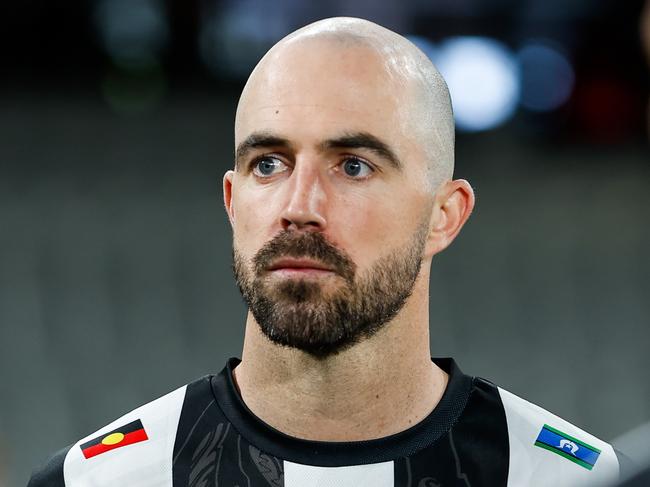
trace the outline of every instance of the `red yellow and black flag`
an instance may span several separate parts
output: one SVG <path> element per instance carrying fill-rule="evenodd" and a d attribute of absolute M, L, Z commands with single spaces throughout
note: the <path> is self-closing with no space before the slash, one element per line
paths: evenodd
<path fill-rule="evenodd" d="M 140 420 L 136 420 L 121 427 L 100 436 L 81 445 L 80 447 L 85 458 L 88 459 L 95 456 L 117 448 L 147 440 L 148 436 Z"/>

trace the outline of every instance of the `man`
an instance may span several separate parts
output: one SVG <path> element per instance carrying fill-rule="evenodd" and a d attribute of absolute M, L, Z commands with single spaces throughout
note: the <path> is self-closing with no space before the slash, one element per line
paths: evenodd
<path fill-rule="evenodd" d="M 618 477 L 619 461 L 611 446 L 565 421 L 484 380 L 464 375 L 451 359 L 431 359 L 429 348 L 429 274 L 432 257 L 453 242 L 475 205 L 472 187 L 464 180 L 452 180 L 454 129 L 449 95 L 443 79 L 423 53 L 402 37 L 367 20 L 337 18 L 316 22 L 286 37 L 271 49 L 253 71 L 242 93 L 235 120 L 236 167 L 224 176 L 224 202 L 233 229 L 234 267 L 237 281 L 249 308 L 242 359 L 231 358 L 219 375 L 205 377 L 141 407 L 60 452 L 31 479 L 30 486 L 373 486 L 451 486 L 596 485 Z"/>

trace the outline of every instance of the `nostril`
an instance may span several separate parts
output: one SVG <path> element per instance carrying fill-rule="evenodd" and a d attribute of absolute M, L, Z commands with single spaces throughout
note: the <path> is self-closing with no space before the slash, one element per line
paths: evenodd
<path fill-rule="evenodd" d="M 285 230 L 288 230 L 295 229 L 291 227 L 293 227 L 295 226 L 292 221 L 289 220 L 285 218 L 282 218 L 281 223 L 282 228 Z"/>
<path fill-rule="evenodd" d="M 282 218 L 281 223 L 283 230 L 298 230 L 313 229 L 315 230 L 322 229 L 323 225 L 319 222 L 315 220 L 306 220 L 294 219 Z"/>

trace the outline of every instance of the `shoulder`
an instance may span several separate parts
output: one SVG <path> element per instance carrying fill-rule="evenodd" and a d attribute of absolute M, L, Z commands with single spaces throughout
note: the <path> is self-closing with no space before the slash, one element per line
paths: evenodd
<path fill-rule="evenodd" d="M 28 487 L 65 487 L 92 485 L 97 486 L 122 485 L 139 485 L 146 479 L 147 485 L 171 486 L 171 476 L 172 458 L 176 434 L 188 387 L 201 384 L 210 380 L 206 377 L 181 387 L 161 397 L 133 410 L 57 453 L 33 474 Z"/>
<path fill-rule="evenodd" d="M 619 478 L 619 463 L 616 453 L 611 445 L 552 413 L 498 386 L 494 386 L 500 397 L 505 415 L 509 442 L 509 464 L 508 485 L 595 485 L 608 484 Z"/>

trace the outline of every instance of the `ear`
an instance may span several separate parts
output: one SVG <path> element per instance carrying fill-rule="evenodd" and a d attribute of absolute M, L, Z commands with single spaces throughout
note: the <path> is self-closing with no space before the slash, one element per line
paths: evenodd
<path fill-rule="evenodd" d="M 463 179 L 444 182 L 437 191 L 432 212 L 430 231 L 426 249 L 427 255 L 433 256 L 448 247 L 458 234 L 470 215 L 474 207 L 475 201 L 474 191 L 467 181 Z"/>
<path fill-rule="evenodd" d="M 223 181 L 223 191 L 224 203 L 225 209 L 229 219 L 231 226 L 234 226 L 235 217 L 234 212 L 232 194 L 233 183 L 233 179 L 235 174 L 233 170 L 229 170 L 224 174 Z"/>

